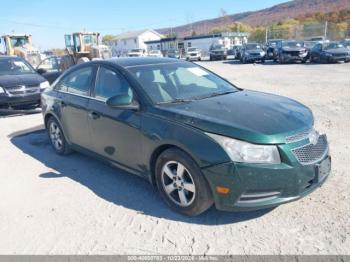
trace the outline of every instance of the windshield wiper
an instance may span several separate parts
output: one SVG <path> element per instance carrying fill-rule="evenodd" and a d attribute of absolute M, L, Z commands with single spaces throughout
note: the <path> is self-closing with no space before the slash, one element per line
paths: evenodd
<path fill-rule="evenodd" d="M 177 98 L 179 99 L 173 99 L 175 100 L 160 102 L 156 104 L 160 104 L 158 105 L 162 104 L 173 104 L 182 103 L 191 102 L 194 100 L 192 99 L 183 99 Z"/>
<path fill-rule="evenodd" d="M 199 100 L 213 97 L 226 95 L 229 94 L 238 92 L 239 91 L 235 91 L 231 90 L 232 91 L 219 92 L 215 92 L 205 96 L 200 96 L 193 99 L 195 100 Z"/>

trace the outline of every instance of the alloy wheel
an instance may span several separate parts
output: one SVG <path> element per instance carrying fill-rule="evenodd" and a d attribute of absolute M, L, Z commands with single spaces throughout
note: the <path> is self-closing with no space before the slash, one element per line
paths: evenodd
<path fill-rule="evenodd" d="M 179 162 L 175 161 L 169 161 L 163 166 L 161 174 L 162 185 L 165 192 L 170 200 L 176 204 L 182 207 L 186 207 L 190 206 L 193 202 L 196 196 L 196 190 L 193 177 L 191 175 L 184 165 Z"/>
<path fill-rule="evenodd" d="M 52 143 L 56 149 L 57 150 L 59 151 L 62 150 L 63 146 L 63 142 L 62 135 L 61 131 L 59 127 L 55 122 L 51 122 L 50 125 L 49 132 Z"/>

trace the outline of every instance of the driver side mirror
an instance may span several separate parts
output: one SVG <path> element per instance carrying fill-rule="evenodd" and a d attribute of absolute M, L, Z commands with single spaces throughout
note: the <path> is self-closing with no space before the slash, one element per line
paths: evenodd
<path fill-rule="evenodd" d="M 136 101 L 133 101 L 132 96 L 131 96 L 128 94 L 120 94 L 122 95 L 117 95 L 110 98 L 106 101 L 106 103 L 109 107 L 118 109 L 129 110 L 139 110 L 140 106 L 139 105 Z"/>
<path fill-rule="evenodd" d="M 41 68 L 40 68 L 36 70 L 38 74 L 42 75 L 43 74 L 47 72 L 45 69 Z"/>

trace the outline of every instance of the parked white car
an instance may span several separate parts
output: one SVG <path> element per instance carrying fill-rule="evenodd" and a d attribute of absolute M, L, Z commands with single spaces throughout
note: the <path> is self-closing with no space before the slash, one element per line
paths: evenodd
<path fill-rule="evenodd" d="M 128 57 L 141 57 L 146 56 L 146 51 L 143 49 L 133 49 L 128 53 Z"/>
<path fill-rule="evenodd" d="M 186 56 L 186 60 L 191 61 L 195 60 L 197 61 L 201 61 L 202 59 L 202 53 L 200 49 L 193 47 L 191 47 L 187 49 Z"/>
<path fill-rule="evenodd" d="M 150 52 L 149 50 L 148 56 L 151 57 L 163 57 L 163 55 L 161 51 L 159 50 L 151 50 Z"/>

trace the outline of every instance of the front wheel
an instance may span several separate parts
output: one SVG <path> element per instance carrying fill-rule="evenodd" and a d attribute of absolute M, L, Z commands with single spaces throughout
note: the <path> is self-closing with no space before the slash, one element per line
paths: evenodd
<path fill-rule="evenodd" d="M 205 179 L 196 163 L 192 159 L 191 157 L 184 152 L 175 148 L 164 151 L 157 160 L 155 173 L 157 186 L 160 193 L 167 205 L 177 212 L 190 216 L 196 216 L 204 212 L 212 206 L 213 202 L 212 194 L 207 181 Z"/>
<path fill-rule="evenodd" d="M 279 59 L 278 60 L 280 64 L 284 64 L 285 63 L 283 55 L 279 55 Z"/>
<path fill-rule="evenodd" d="M 62 155 L 66 155 L 72 152 L 72 151 L 64 136 L 63 131 L 60 125 L 57 120 L 53 117 L 52 117 L 48 120 L 47 125 L 47 129 L 50 140 L 54 150 L 58 154 Z"/>

